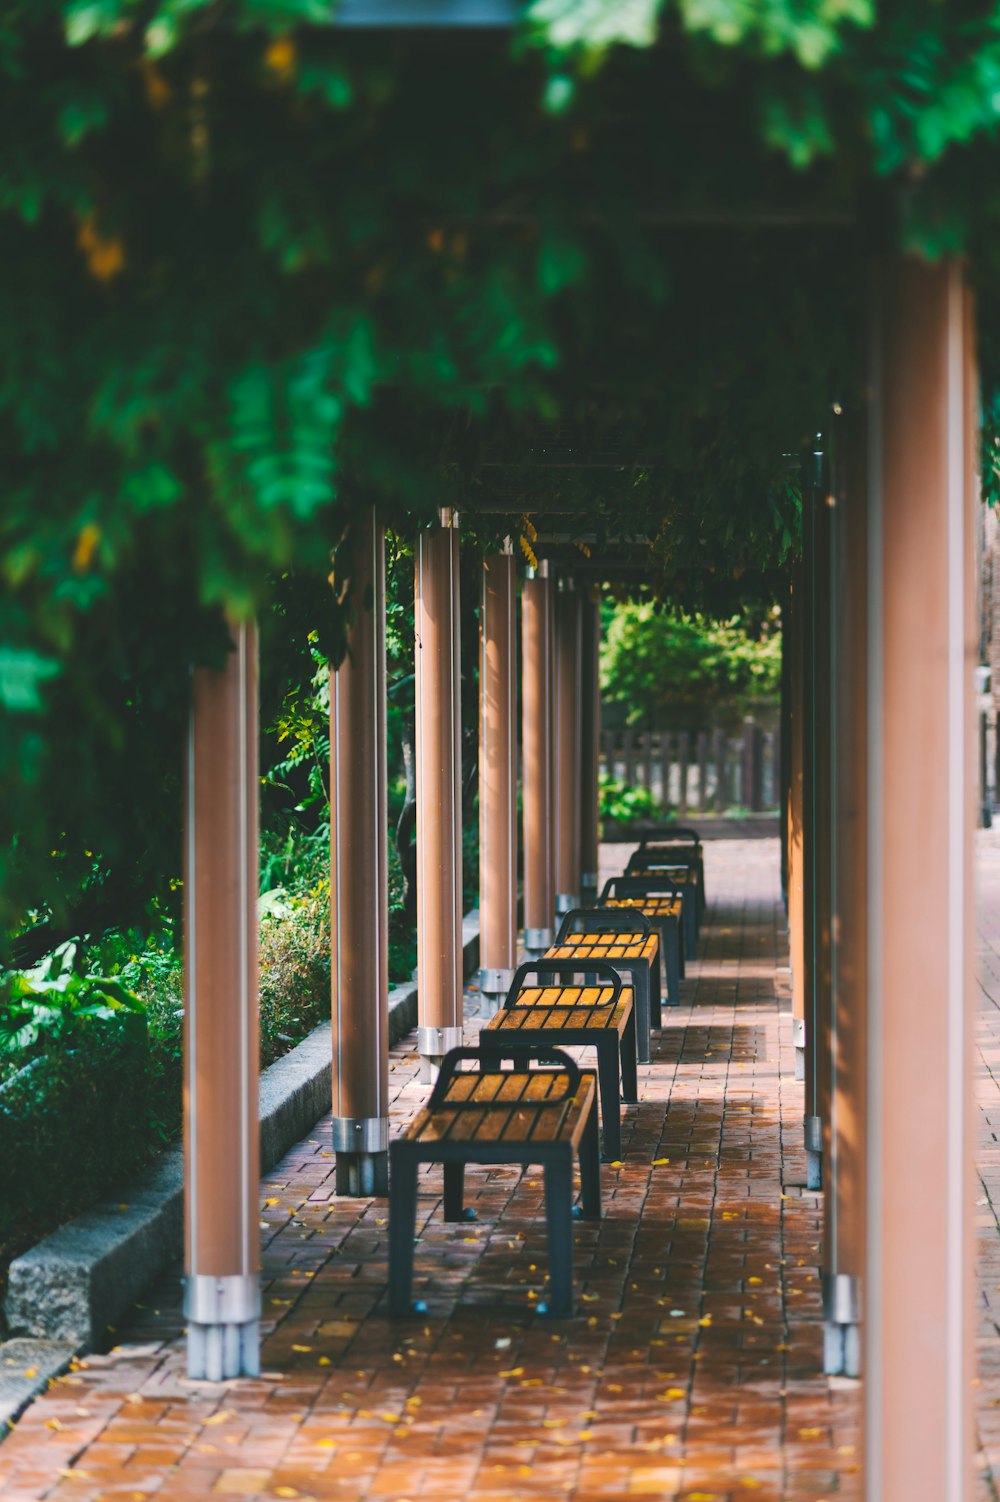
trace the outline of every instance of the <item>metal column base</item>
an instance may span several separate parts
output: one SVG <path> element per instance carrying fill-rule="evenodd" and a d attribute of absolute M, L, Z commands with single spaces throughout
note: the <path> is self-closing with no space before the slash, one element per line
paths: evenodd
<path fill-rule="evenodd" d="M 211 1381 L 220 1381 L 241 1377 L 258 1377 L 260 1373 L 260 1340 L 259 1321 L 255 1319 L 245 1324 L 218 1323 L 209 1325 L 189 1323 L 187 1335 L 187 1373 L 190 1378 Z"/>
<path fill-rule="evenodd" d="M 531 957 L 536 958 L 542 955 L 548 948 L 552 947 L 554 939 L 554 930 L 550 927 L 544 928 L 526 928 L 524 932 L 524 944 L 527 954 Z"/>
<path fill-rule="evenodd" d="M 388 1151 L 372 1152 L 337 1152 L 335 1164 L 335 1192 L 338 1196 L 363 1198 L 388 1195 L 389 1186 Z"/>
<path fill-rule="evenodd" d="M 581 906 L 588 907 L 596 901 L 598 894 L 599 882 L 597 873 L 583 873 L 581 880 Z"/>
<path fill-rule="evenodd" d="M 188 1321 L 187 1342 L 187 1374 L 194 1379 L 219 1381 L 240 1377 L 257 1377 L 260 1372 L 260 1336 L 259 1325 L 260 1303 L 259 1276 L 255 1273 L 232 1275 L 189 1274 L 185 1283 L 184 1311 Z"/>
<path fill-rule="evenodd" d="M 823 1186 L 822 1179 L 822 1159 L 823 1137 L 821 1119 L 817 1116 L 806 1116 L 804 1120 L 804 1143 L 806 1151 L 806 1188 L 810 1190 L 821 1190 Z"/>
<path fill-rule="evenodd" d="M 858 1324 L 842 1325 L 827 1320 L 824 1325 L 824 1348 L 823 1369 L 825 1375 L 858 1378 L 861 1374 L 861 1330 Z"/>
<path fill-rule="evenodd" d="M 482 967 L 479 973 L 479 990 L 483 999 L 482 1014 L 487 1017 L 496 1015 L 513 982 L 514 969 Z"/>
<path fill-rule="evenodd" d="M 418 1049 L 420 1056 L 420 1083 L 433 1085 L 437 1079 L 441 1061 L 450 1049 L 463 1046 L 463 1029 L 461 1025 L 444 1027 L 434 1027 L 422 1026 L 418 1027 Z"/>
<path fill-rule="evenodd" d="M 580 897 L 579 893 L 558 893 L 556 896 L 556 913 L 557 917 L 562 917 L 567 913 L 581 907 Z"/>
<path fill-rule="evenodd" d="M 861 1376 L 861 1313 L 860 1280 L 857 1275 L 825 1273 L 823 1277 L 824 1333 L 824 1374 L 856 1378 Z"/>
<path fill-rule="evenodd" d="M 793 1018 L 792 1029 L 792 1037 L 795 1051 L 794 1060 L 794 1079 L 801 1082 L 805 1080 L 805 1022 L 803 1018 Z"/>

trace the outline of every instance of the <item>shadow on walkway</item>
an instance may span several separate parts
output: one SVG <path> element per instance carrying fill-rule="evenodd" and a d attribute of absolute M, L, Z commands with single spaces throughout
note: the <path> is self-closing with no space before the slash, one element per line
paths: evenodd
<path fill-rule="evenodd" d="M 802 1094 L 792 1077 L 790 1021 L 778 1004 L 774 970 L 787 962 L 775 840 L 717 840 L 705 849 L 710 911 L 700 961 L 690 964 L 682 1008 L 667 1011 L 653 1063 L 640 1069 L 640 1103 L 626 1112 L 622 1163 L 603 1167 L 604 1220 L 575 1228 L 577 1312 L 569 1321 L 546 1321 L 532 1312 L 546 1292 L 546 1255 L 541 1172 L 502 1168 L 467 1171 L 467 1198 L 480 1220 L 458 1227 L 442 1222 L 440 1169 L 420 1176 L 415 1292 L 430 1308 L 419 1320 L 386 1319 L 387 1215 L 385 1202 L 336 1200 L 327 1122 L 294 1149 L 261 1186 L 266 1375 L 217 1387 L 185 1380 L 177 1276 L 162 1280 L 107 1356 L 94 1357 L 32 1405 L 0 1450 L 0 1485 L 6 1502 L 40 1499 L 278 1497 L 409 1502 L 526 1498 L 602 1502 L 637 1496 L 707 1502 L 809 1502 L 860 1497 L 856 1384 L 826 1380 L 820 1372 L 819 1197 L 803 1192 Z M 392 1057 L 393 1122 L 397 1130 L 425 1101 L 411 1040 Z M 628 849 L 603 847 L 603 865 L 623 866 Z"/>

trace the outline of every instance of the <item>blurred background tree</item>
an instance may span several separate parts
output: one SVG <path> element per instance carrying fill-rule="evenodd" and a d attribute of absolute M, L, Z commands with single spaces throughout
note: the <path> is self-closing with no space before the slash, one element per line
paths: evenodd
<path fill-rule="evenodd" d="M 615 605 L 606 626 L 601 652 L 601 684 L 607 726 L 626 725 L 665 731 L 700 731 L 719 727 L 734 732 L 741 717 L 752 711 L 765 724 L 776 706 L 780 687 L 781 655 L 780 613 L 774 608 L 755 626 L 738 615 L 722 621 L 677 609 L 659 608 L 651 602 L 628 602 Z"/>

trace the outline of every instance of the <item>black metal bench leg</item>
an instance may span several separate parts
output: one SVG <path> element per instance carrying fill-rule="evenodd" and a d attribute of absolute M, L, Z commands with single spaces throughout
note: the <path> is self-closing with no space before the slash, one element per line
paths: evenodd
<path fill-rule="evenodd" d="M 620 1048 L 622 1083 L 622 1099 L 628 1103 L 638 1103 L 638 1086 L 636 1056 L 636 1018 L 634 1009 L 621 1038 Z"/>
<path fill-rule="evenodd" d="M 647 961 L 635 965 L 632 975 L 635 1002 L 634 1015 L 637 1020 L 636 1032 L 638 1061 L 642 1063 L 651 1063 L 650 1034 L 651 1019 L 650 1014 L 650 967 Z"/>
<path fill-rule="evenodd" d="M 689 885 L 684 888 L 682 899 L 682 913 L 684 925 L 686 950 L 693 956 L 696 952 L 697 942 L 697 906 L 693 888 Z"/>
<path fill-rule="evenodd" d="M 544 1163 L 544 1176 L 550 1271 L 550 1294 L 545 1312 L 555 1317 L 569 1317 L 573 1311 L 573 1278 L 572 1269 L 573 1251 L 572 1228 L 572 1154 L 567 1144 L 566 1151 Z"/>
<path fill-rule="evenodd" d="M 465 1167 L 464 1163 L 449 1162 L 443 1165 L 444 1193 L 443 1211 L 445 1221 L 462 1221 L 475 1219 L 475 1211 L 464 1209 L 464 1177 Z"/>
<path fill-rule="evenodd" d="M 621 1145 L 618 1039 L 616 1034 L 611 1033 L 596 1044 L 598 1059 L 598 1073 L 601 1113 L 601 1130 L 604 1158 L 613 1161 L 620 1157 Z M 630 1037 L 629 1042 L 634 1056 L 634 1040 Z"/>
<path fill-rule="evenodd" d="M 391 1190 L 389 1202 L 389 1314 L 395 1318 L 414 1314 L 412 1291 L 417 1189 L 417 1163 L 415 1154 L 391 1150 Z"/>
<path fill-rule="evenodd" d="M 581 1215 L 587 1219 L 601 1219 L 601 1195 L 600 1160 L 597 1103 L 594 1098 L 579 1145 L 579 1160 L 581 1179 Z"/>
<path fill-rule="evenodd" d="M 665 940 L 666 986 L 668 1005 L 676 1006 L 680 1004 L 680 983 L 684 976 L 684 960 L 683 937 L 679 923 L 675 920 L 667 923 L 664 934 Z"/>
<path fill-rule="evenodd" d="M 655 971 L 650 966 L 650 977 L 651 995 L 650 1016 L 651 1026 L 659 1030 L 662 1026 L 663 984 L 664 968 L 664 947 L 662 937 L 657 946 L 657 953 Z"/>

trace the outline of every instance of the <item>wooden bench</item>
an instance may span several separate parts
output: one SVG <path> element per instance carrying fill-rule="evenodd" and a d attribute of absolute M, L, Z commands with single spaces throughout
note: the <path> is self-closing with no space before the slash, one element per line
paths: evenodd
<path fill-rule="evenodd" d="M 670 824 L 650 832 L 641 838 L 637 854 L 644 857 L 649 853 L 658 856 L 680 853 L 688 858 L 697 872 L 700 904 L 703 913 L 706 907 L 706 898 L 703 845 L 699 832 L 694 827 Z"/>
<path fill-rule="evenodd" d="M 501 1053 L 514 1044 L 521 1047 L 586 1046 L 596 1049 L 601 1115 L 603 1156 L 610 1161 L 621 1158 L 621 1102 L 637 1103 L 637 1041 L 633 996 L 609 962 L 597 960 L 587 964 L 597 983 L 584 986 L 573 983 L 579 969 L 573 962 L 544 960 L 528 962 L 518 967 L 501 1010 L 479 1031 L 479 1048 Z M 542 983 L 533 987 L 525 984 L 529 974 Z"/>
<path fill-rule="evenodd" d="M 580 968 L 586 981 L 589 973 L 586 960 L 609 960 L 622 978 L 631 980 L 636 1016 L 637 1055 L 640 1063 L 651 1062 L 650 1028 L 661 1026 L 662 989 L 659 933 L 653 931 L 648 919 L 641 913 L 596 908 L 571 910 L 564 915 L 553 946 L 545 952 L 544 959 L 581 961 Z"/>
<path fill-rule="evenodd" d="M 600 906 L 613 911 L 625 909 L 641 914 L 657 929 L 660 939 L 666 1003 L 672 1007 L 680 1004 L 680 983 L 684 976 L 686 948 L 683 924 L 683 899 L 679 893 L 662 891 L 662 880 L 623 876 L 607 880 L 600 898 Z M 661 890 L 646 890 L 651 885 Z"/>
<path fill-rule="evenodd" d="M 499 1068 L 498 1049 L 455 1048 L 445 1055 L 430 1099 L 403 1136 L 390 1144 L 389 1255 L 389 1313 L 394 1317 L 426 1312 L 426 1303 L 412 1299 L 418 1165 L 442 1162 L 444 1177 L 444 1218 L 451 1221 L 476 1218 L 463 1205 L 465 1164 L 513 1163 L 543 1166 L 550 1265 L 550 1299 L 536 1305 L 536 1312 L 568 1317 L 572 1312 L 573 1156 L 578 1158 L 581 1177 L 581 1214 L 588 1219 L 601 1218 L 601 1197 L 595 1078 L 561 1050 L 551 1047 L 531 1049 L 534 1062 L 557 1067 L 528 1069 L 523 1050 L 514 1045 L 508 1052 L 521 1066 L 514 1070 Z M 478 1067 L 464 1072 L 458 1069 L 461 1061 L 475 1061 Z"/>
<path fill-rule="evenodd" d="M 625 871 L 626 876 L 646 879 L 661 878 L 669 879 L 675 889 L 682 897 L 686 948 L 689 955 L 694 956 L 700 931 L 702 910 L 697 870 L 686 858 L 669 856 L 660 859 L 650 856 L 648 863 L 644 864 L 644 852 L 637 851 L 630 858 Z"/>

